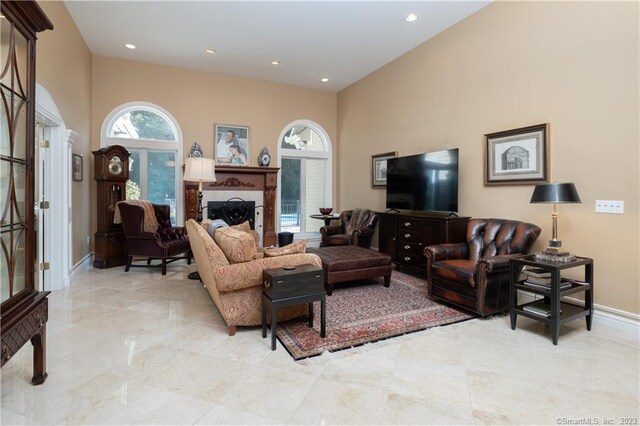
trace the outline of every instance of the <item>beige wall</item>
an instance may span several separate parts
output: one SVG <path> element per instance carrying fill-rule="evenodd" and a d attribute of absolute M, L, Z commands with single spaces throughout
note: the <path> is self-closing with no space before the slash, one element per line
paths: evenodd
<path fill-rule="evenodd" d="M 335 165 L 336 139 L 337 94 L 333 93 L 280 84 L 205 72 L 95 56 L 93 60 L 93 102 L 92 149 L 100 148 L 100 133 L 104 120 L 111 111 L 122 104 L 134 101 L 144 101 L 158 105 L 167 110 L 178 122 L 182 131 L 185 157 L 194 140 L 200 144 L 206 157 L 212 158 L 214 151 L 214 123 L 250 126 L 250 166 L 258 166 L 257 157 L 260 150 L 267 146 L 272 156 L 271 166 L 276 167 L 277 139 L 286 126 L 295 120 L 306 119 L 317 123 L 327 132 L 333 144 Z"/>
<path fill-rule="evenodd" d="M 73 146 L 73 152 L 84 156 L 84 178 L 82 182 L 72 182 L 73 212 L 72 216 L 73 226 L 73 260 L 74 265 L 90 253 L 91 249 L 86 242 L 86 237 L 92 235 L 90 209 L 90 194 L 94 184 L 89 168 L 92 157 L 90 149 L 91 103 L 91 65 L 92 55 L 62 2 L 58 1 L 39 2 L 39 4 L 54 26 L 54 31 L 46 31 L 38 35 L 36 80 L 49 92 L 54 99 L 67 128 L 76 131 L 79 135 L 79 139 Z"/>
<path fill-rule="evenodd" d="M 533 186 L 483 187 L 483 134 L 546 122 L 550 124 L 551 175 L 558 181 L 574 181 L 582 199 L 582 205 L 559 205 L 559 237 L 570 251 L 595 259 L 595 303 L 636 314 L 640 312 L 639 259 L 639 44 L 638 3 L 576 2 L 496 2 L 339 93 L 338 103 L 339 170 L 342 177 L 339 186 L 339 208 L 366 207 L 385 210 L 385 191 L 370 189 L 370 154 L 396 150 L 405 155 L 456 147 L 460 148 L 460 214 L 478 217 L 502 217 L 534 222 L 544 229 L 534 249 L 543 249 L 551 233 L 550 205 L 529 205 Z M 625 215 L 595 214 L 595 199 L 625 200 Z"/>

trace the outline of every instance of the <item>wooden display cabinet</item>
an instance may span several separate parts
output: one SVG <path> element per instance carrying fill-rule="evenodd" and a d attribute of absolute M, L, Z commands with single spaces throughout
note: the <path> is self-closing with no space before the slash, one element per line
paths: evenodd
<path fill-rule="evenodd" d="M 41 384 L 47 379 L 46 364 L 46 324 L 48 320 L 48 291 L 39 291 L 35 286 L 36 233 L 33 207 L 35 188 L 34 176 L 35 152 L 35 104 L 36 36 L 38 32 L 53 29 L 52 24 L 35 1 L 12 1 L 2 0 L 0 7 L 3 17 L 0 21 L 3 53 L 0 65 L 3 104 L 0 129 L 0 169 L 2 174 L 0 194 L 2 194 L 1 218 L 0 283 L 1 365 L 5 364 L 30 340 L 33 346 L 33 375 L 31 383 L 35 385 Z"/>

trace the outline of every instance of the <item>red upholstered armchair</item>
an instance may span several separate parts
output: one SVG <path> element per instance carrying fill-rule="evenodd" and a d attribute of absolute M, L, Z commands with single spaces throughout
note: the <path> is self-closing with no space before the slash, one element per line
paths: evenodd
<path fill-rule="evenodd" d="M 509 258 L 525 255 L 542 231 L 539 227 L 529 223 L 500 219 L 472 219 L 468 222 L 466 243 L 432 245 L 424 248 L 427 264 L 428 294 L 477 313 L 484 316 L 504 311 L 509 308 Z"/>
<path fill-rule="evenodd" d="M 340 216 L 340 225 L 325 226 L 321 227 L 320 232 L 322 237 L 321 246 L 354 245 L 369 248 L 371 244 L 372 237 L 374 233 L 378 218 L 377 212 L 365 209 L 344 210 Z"/>
<path fill-rule="evenodd" d="M 129 200 L 117 204 L 127 244 L 128 258 L 124 271 L 129 271 L 130 267 L 162 267 L 162 275 L 166 275 L 166 264 L 182 259 L 187 259 L 187 264 L 191 263 L 192 253 L 187 235 L 183 227 L 173 227 L 170 220 L 170 206 L 153 204 L 149 202 Z M 146 257 L 146 265 L 132 265 L 134 255 Z M 159 265 L 151 265 L 152 260 L 162 260 Z"/>

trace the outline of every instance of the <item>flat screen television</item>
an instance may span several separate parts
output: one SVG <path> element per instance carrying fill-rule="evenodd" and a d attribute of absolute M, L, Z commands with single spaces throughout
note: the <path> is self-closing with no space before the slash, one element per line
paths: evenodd
<path fill-rule="evenodd" d="M 440 151 L 389 159 L 387 163 L 387 190 L 386 205 L 387 209 L 451 212 L 458 212 L 458 149 L 449 149 L 451 150 Z"/>

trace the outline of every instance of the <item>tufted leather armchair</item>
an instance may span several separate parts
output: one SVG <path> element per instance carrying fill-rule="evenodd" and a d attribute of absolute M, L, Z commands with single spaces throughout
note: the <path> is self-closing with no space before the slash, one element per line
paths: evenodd
<path fill-rule="evenodd" d="M 320 232 L 322 237 L 321 246 L 357 245 L 366 248 L 370 247 L 372 238 L 378 218 L 377 212 L 366 209 L 356 209 L 343 211 L 340 216 L 340 225 L 325 226 L 321 227 Z"/>
<path fill-rule="evenodd" d="M 539 227 L 529 223 L 500 219 L 472 219 L 467 223 L 466 243 L 432 245 L 424 249 L 427 265 L 428 294 L 462 307 L 484 316 L 508 310 L 509 306 L 509 259 L 523 255 L 527 253 L 541 232 Z"/>
<path fill-rule="evenodd" d="M 186 259 L 190 265 L 192 255 L 189 241 L 183 227 L 173 227 L 170 220 L 170 205 L 152 204 L 158 226 L 156 232 L 145 232 L 144 217 L 144 209 L 139 205 L 127 204 L 127 202 L 120 202 L 118 207 L 127 244 L 128 258 L 125 271 L 129 272 L 130 266 L 139 267 L 143 266 L 152 267 L 161 267 L 162 275 L 166 275 L 166 264 L 182 259 Z M 132 265 L 134 255 L 146 257 L 147 265 Z M 151 265 L 151 260 L 161 260 L 161 265 Z"/>

